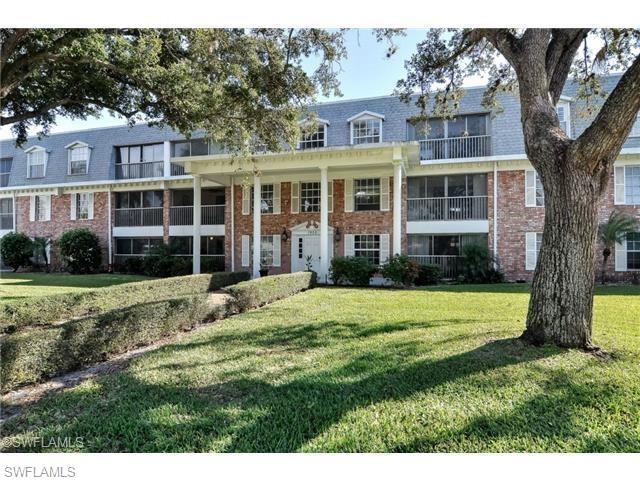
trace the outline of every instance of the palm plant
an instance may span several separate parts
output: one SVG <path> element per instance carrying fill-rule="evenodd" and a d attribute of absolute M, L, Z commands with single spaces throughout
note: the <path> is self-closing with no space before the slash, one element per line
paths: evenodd
<path fill-rule="evenodd" d="M 610 215 L 608 221 L 599 226 L 599 240 L 603 247 L 602 253 L 603 257 L 602 264 L 602 272 L 601 283 L 605 284 L 605 275 L 606 265 L 609 258 L 616 243 L 621 243 L 625 238 L 627 234 L 635 232 L 638 227 L 638 223 L 636 219 L 628 214 L 614 210 Z"/>

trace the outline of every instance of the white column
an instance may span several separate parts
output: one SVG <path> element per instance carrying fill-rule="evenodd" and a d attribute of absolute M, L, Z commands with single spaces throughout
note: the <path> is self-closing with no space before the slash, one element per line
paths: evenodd
<path fill-rule="evenodd" d="M 328 220 L 328 174 L 327 167 L 321 167 L 320 170 L 321 175 L 320 184 L 321 195 L 320 200 L 320 265 L 319 280 L 324 283 L 326 283 L 329 269 L 329 251 Z"/>
<path fill-rule="evenodd" d="M 112 243 L 113 239 L 112 228 L 112 192 L 110 186 L 107 191 L 108 219 L 108 268 L 111 270 L 113 262 L 113 250 Z"/>
<path fill-rule="evenodd" d="M 201 243 L 201 179 L 199 175 L 193 175 L 193 242 L 192 240 L 193 253 L 192 257 L 193 261 L 193 274 L 199 274 L 201 269 L 200 253 Z"/>
<path fill-rule="evenodd" d="M 253 221 L 253 260 L 252 262 L 253 278 L 257 278 L 260 276 L 259 269 L 260 271 L 261 235 L 261 180 L 258 175 L 254 175 L 254 184 Z"/>
<path fill-rule="evenodd" d="M 402 240 L 401 236 L 402 216 L 402 165 L 399 163 L 394 163 L 393 206 L 393 254 L 398 256 L 401 252 L 401 246 Z"/>
<path fill-rule="evenodd" d="M 163 160 L 163 165 L 164 177 L 171 177 L 171 165 L 170 161 L 171 143 L 170 141 L 164 141 Z"/>
<path fill-rule="evenodd" d="M 494 267 L 497 268 L 498 266 L 497 256 L 498 254 L 498 216 L 497 204 L 498 198 L 498 177 L 497 162 L 494 162 L 493 175 L 493 230 L 492 234 L 493 240 Z"/>
<path fill-rule="evenodd" d="M 231 260 L 230 264 L 231 268 L 231 271 L 235 271 L 235 212 L 235 198 L 234 179 L 235 178 L 231 177 L 230 194 L 231 201 L 230 210 L 231 208 L 230 232 L 225 231 L 225 235 L 230 235 L 230 240 Z"/>

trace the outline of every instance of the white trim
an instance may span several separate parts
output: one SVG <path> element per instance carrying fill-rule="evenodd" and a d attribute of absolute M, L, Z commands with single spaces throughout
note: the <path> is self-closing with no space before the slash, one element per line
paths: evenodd
<path fill-rule="evenodd" d="M 460 220 L 458 221 L 410 221 L 406 222 L 406 234 L 450 234 L 473 233 L 489 233 L 489 220 Z"/>
<path fill-rule="evenodd" d="M 379 178 L 380 184 L 380 211 L 390 211 L 390 177 L 383 176 Z"/>
<path fill-rule="evenodd" d="M 78 140 L 75 141 L 69 144 L 64 147 L 66 149 L 81 147 L 87 147 L 91 148 L 92 147 L 88 144 L 82 141 Z"/>
<path fill-rule="evenodd" d="M 615 252 L 614 259 L 615 265 L 614 267 L 616 272 L 623 272 L 627 271 L 627 240 L 625 239 L 620 243 L 615 243 Z"/>
<path fill-rule="evenodd" d="M 622 205 L 626 204 L 626 171 L 625 166 L 614 166 L 614 205 Z"/>
<path fill-rule="evenodd" d="M 494 261 L 494 266 L 497 270 L 498 266 L 497 264 L 498 258 L 498 206 L 497 208 L 498 200 L 498 177 L 497 162 L 494 162 L 493 177 L 493 231 L 492 233 Z"/>
<path fill-rule="evenodd" d="M 366 110 L 363 111 L 355 115 L 348 118 L 346 122 L 352 122 L 357 119 L 359 119 L 362 117 L 370 117 L 377 118 L 381 120 L 385 120 L 385 115 L 370 111 Z"/>
<path fill-rule="evenodd" d="M 280 235 L 273 235 L 272 237 L 273 253 L 272 251 L 273 256 L 272 267 L 281 267 L 281 239 Z"/>
<path fill-rule="evenodd" d="M 324 125 L 328 126 L 331 124 L 328 120 L 320 118 L 319 117 L 314 119 L 312 118 L 306 117 L 306 118 L 299 120 L 297 124 L 302 125 L 309 123 L 313 124 L 314 123 L 324 124 Z"/>
<path fill-rule="evenodd" d="M 145 237 L 163 237 L 163 226 L 146 226 L 124 227 L 112 226 L 113 237 L 128 237 L 132 238 Z"/>
<path fill-rule="evenodd" d="M 344 237 L 344 256 L 346 257 L 350 257 L 354 256 L 354 239 L 355 235 L 353 234 L 345 234 Z"/>
<path fill-rule="evenodd" d="M 230 239 L 231 259 L 230 263 L 232 272 L 235 271 L 235 191 L 233 179 L 231 179 L 230 192 L 231 203 L 230 224 L 231 229 L 230 234 Z"/>
<path fill-rule="evenodd" d="M 200 233 L 201 237 L 208 236 L 225 236 L 225 225 L 201 225 L 200 229 Z M 169 225 L 169 236 L 193 236 L 193 225 Z"/>
<path fill-rule="evenodd" d="M 77 197 L 78 193 L 74 193 L 70 194 L 70 220 L 74 221 L 75 220 L 77 219 Z"/>
<path fill-rule="evenodd" d="M 241 240 L 241 267 L 250 267 L 250 235 L 242 235 Z"/>
<path fill-rule="evenodd" d="M 272 200 L 273 204 L 273 214 L 281 214 L 281 182 L 272 183 L 273 187 L 273 196 Z"/>

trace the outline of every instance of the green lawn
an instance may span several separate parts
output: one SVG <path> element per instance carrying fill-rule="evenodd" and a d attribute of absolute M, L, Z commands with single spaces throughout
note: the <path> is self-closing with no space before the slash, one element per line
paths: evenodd
<path fill-rule="evenodd" d="M 144 280 L 148 281 L 149 277 L 133 275 L 103 274 L 77 275 L 50 273 L 12 273 L 0 272 L 0 303 L 8 302 L 14 300 L 23 298 L 74 292 L 89 289 L 104 287 L 119 284 Z"/>
<path fill-rule="evenodd" d="M 136 359 L 127 369 L 91 380 L 71 389 L 47 398 L 3 426 L 3 434 L 15 444 L 16 437 L 83 437 L 79 451 L 451 451 L 640 451 L 640 289 L 636 287 L 611 287 L 600 290 L 595 302 L 595 341 L 614 355 L 607 362 L 581 352 L 549 347 L 526 347 L 514 338 L 522 332 L 528 299 L 527 285 L 481 287 L 458 286 L 408 291 L 394 290 L 319 288 L 227 320 Z"/>

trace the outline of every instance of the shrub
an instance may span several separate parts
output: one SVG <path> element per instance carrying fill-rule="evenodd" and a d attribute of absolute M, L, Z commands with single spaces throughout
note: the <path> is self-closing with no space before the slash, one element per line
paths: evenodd
<path fill-rule="evenodd" d="M 335 284 L 348 284 L 358 286 L 368 286 L 371 278 L 378 269 L 365 257 L 334 257 L 331 262 L 330 273 L 330 277 Z"/>
<path fill-rule="evenodd" d="M 396 285 L 408 286 L 412 285 L 420 273 L 419 266 L 415 261 L 410 259 L 407 255 L 394 255 L 388 259 L 386 263 L 383 265 L 381 270 L 383 277 L 392 281 Z"/>
<path fill-rule="evenodd" d="M 0 305 L 0 330 L 4 332 L 11 332 L 28 326 L 52 324 L 88 315 L 96 314 L 119 308 L 182 296 L 207 292 L 209 287 L 210 275 L 206 274 L 188 276 L 157 280 L 152 280 L 112 286 L 93 290 L 41 297 L 32 299 L 15 301 Z"/>
<path fill-rule="evenodd" d="M 418 276 L 415 281 L 415 284 L 419 286 L 434 285 L 438 284 L 442 279 L 442 272 L 441 268 L 437 265 L 431 264 L 421 265 L 420 264 Z"/>
<path fill-rule="evenodd" d="M 268 276 L 242 282 L 225 289 L 234 297 L 234 303 L 238 310 L 242 312 L 287 297 L 315 286 L 316 276 L 315 272 L 298 272 L 296 273 Z"/>
<path fill-rule="evenodd" d="M 211 306 L 207 292 L 178 298 L 173 298 L 138 304 L 123 308 L 93 315 L 56 326 L 35 329 L 6 336 L 0 340 L 1 370 L 1 391 L 6 391 L 22 384 L 31 383 L 106 359 L 110 356 L 156 341 L 168 335 L 193 328 L 197 324 L 212 318 L 221 318 L 227 314 L 226 305 Z"/>
<path fill-rule="evenodd" d="M 30 263 L 30 259 L 33 254 L 33 242 L 28 236 L 23 233 L 15 232 L 9 232 L 0 239 L 0 255 L 2 258 L 3 263 L 12 268 L 14 272 L 23 266 L 28 266 Z"/>
<path fill-rule="evenodd" d="M 144 264 L 142 257 L 127 257 L 122 263 L 115 265 L 116 271 L 129 274 L 144 274 L 143 268 Z"/>
<path fill-rule="evenodd" d="M 463 247 L 462 251 L 463 281 L 469 283 L 497 283 L 503 281 L 503 274 L 493 267 L 494 258 L 488 248 L 484 245 L 472 243 Z"/>
<path fill-rule="evenodd" d="M 61 255 L 66 264 L 69 273 L 76 274 L 82 274 L 93 273 L 99 269 L 102 261 L 102 252 L 99 243 L 99 239 L 94 233 L 87 229 L 80 228 L 68 230 L 56 241 Z"/>
<path fill-rule="evenodd" d="M 217 272 L 212 274 L 209 286 L 209 291 L 216 291 L 228 286 L 236 284 L 240 282 L 247 281 L 251 279 L 251 274 L 247 271 L 237 271 L 235 272 Z"/>
<path fill-rule="evenodd" d="M 201 271 L 210 273 L 217 272 L 223 272 L 225 268 L 224 258 L 220 257 L 201 257 Z"/>

